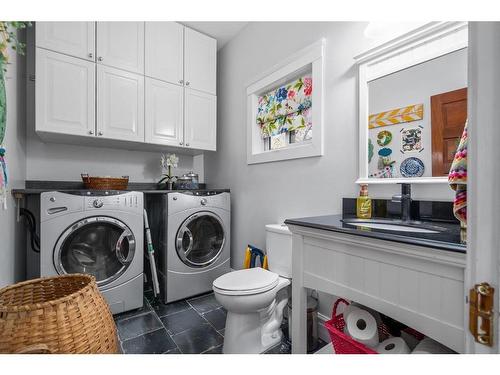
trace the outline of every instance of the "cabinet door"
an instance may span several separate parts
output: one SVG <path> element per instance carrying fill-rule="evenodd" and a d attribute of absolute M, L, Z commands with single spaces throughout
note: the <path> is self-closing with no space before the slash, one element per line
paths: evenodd
<path fill-rule="evenodd" d="M 183 85 L 183 26 L 174 22 L 145 22 L 145 75 L 154 78 L 177 84 Z"/>
<path fill-rule="evenodd" d="M 36 105 L 36 130 L 67 134 L 94 136 L 95 128 L 95 64 L 91 62 L 50 51 L 40 48 L 36 48 Z"/>
<path fill-rule="evenodd" d="M 73 56 L 85 59 L 91 61 L 95 61 L 95 22 L 36 22 L 36 46 Z"/>
<path fill-rule="evenodd" d="M 140 75 L 109 67 L 98 65 L 97 68 L 97 124 L 98 136 L 105 138 L 140 142 L 144 142 L 144 77 Z"/>
<path fill-rule="evenodd" d="M 216 54 L 217 44 L 216 40 L 212 38 L 188 28 L 185 28 L 184 63 L 184 75 L 185 85 L 191 88 L 216 95 Z"/>
<path fill-rule="evenodd" d="M 185 105 L 184 110 L 185 138 L 185 146 L 191 148 L 216 151 L 216 96 L 191 89 L 185 89 Z"/>
<path fill-rule="evenodd" d="M 137 73 L 144 74 L 144 22 L 97 22 L 97 47 L 98 63 Z"/>
<path fill-rule="evenodd" d="M 147 143 L 151 143 L 175 146 L 183 146 L 183 87 L 158 80 L 146 77 L 146 82 L 145 93 L 146 97 L 145 104 L 145 139 Z"/>

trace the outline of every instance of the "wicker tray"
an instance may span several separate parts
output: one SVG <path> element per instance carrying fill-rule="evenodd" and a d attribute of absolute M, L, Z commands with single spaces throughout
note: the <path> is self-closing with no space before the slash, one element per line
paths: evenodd
<path fill-rule="evenodd" d="M 126 190 L 128 186 L 129 176 L 115 177 L 100 177 L 90 176 L 87 174 L 81 174 L 82 180 L 86 189 L 97 190 Z"/>
<path fill-rule="evenodd" d="M 118 344 L 115 324 L 108 306 L 98 289 L 93 276 L 81 274 L 66 275 L 36 279 L 18 283 L 0 290 L 0 353 L 85 353 L 89 354 L 118 352 Z"/>

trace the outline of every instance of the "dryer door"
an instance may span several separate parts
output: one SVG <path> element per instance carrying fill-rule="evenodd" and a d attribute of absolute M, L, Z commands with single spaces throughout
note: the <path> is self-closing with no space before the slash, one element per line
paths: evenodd
<path fill-rule="evenodd" d="M 130 265 L 135 253 L 135 237 L 126 224 L 114 218 L 103 216 L 86 218 L 70 226 L 61 236 L 57 242 L 54 251 L 54 264 L 59 274 L 76 273 L 85 273 L 95 276 L 98 286 L 102 287 L 112 282 L 122 275 Z"/>
<path fill-rule="evenodd" d="M 217 215 L 211 212 L 206 212 L 202 211 L 189 216 L 181 225 L 177 232 L 175 244 L 177 253 L 183 263 L 192 267 L 205 267 L 216 261 L 223 249 L 225 240 L 225 233 L 221 218 Z"/>

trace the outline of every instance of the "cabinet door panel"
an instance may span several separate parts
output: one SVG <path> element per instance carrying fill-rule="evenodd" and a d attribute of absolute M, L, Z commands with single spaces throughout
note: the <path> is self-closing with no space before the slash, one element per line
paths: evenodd
<path fill-rule="evenodd" d="M 154 78 L 177 84 L 183 85 L 183 26 L 174 22 L 145 22 L 145 75 Z"/>
<path fill-rule="evenodd" d="M 147 143 L 161 144 L 175 146 L 181 146 L 183 141 L 183 87 L 146 77 L 145 98 L 146 96 L 145 105 L 145 139 Z"/>
<path fill-rule="evenodd" d="M 97 41 L 98 63 L 137 73 L 144 74 L 144 22 L 97 22 Z"/>
<path fill-rule="evenodd" d="M 185 146 L 191 148 L 216 151 L 216 96 L 190 89 L 185 89 L 185 105 L 184 110 L 185 138 Z"/>
<path fill-rule="evenodd" d="M 36 45 L 43 48 L 92 61 L 95 61 L 95 22 L 36 22 Z"/>
<path fill-rule="evenodd" d="M 40 48 L 36 48 L 36 130 L 67 134 L 94 136 L 95 126 L 95 64 L 91 62 L 50 51 Z"/>
<path fill-rule="evenodd" d="M 144 77 L 136 74 L 109 67 L 102 66 L 98 65 L 97 70 L 97 107 L 98 112 L 97 123 L 98 136 L 105 138 L 123 140 L 142 142 L 144 141 Z"/>
<path fill-rule="evenodd" d="M 184 33 L 185 47 L 184 54 L 185 58 L 184 65 L 184 73 L 185 84 L 191 88 L 216 95 L 216 62 L 217 44 L 216 40 L 186 27 Z"/>

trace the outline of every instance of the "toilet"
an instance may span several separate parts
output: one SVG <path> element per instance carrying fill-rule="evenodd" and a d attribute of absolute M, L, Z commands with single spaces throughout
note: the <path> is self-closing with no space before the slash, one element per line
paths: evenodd
<path fill-rule="evenodd" d="M 287 287 L 291 285 L 292 249 L 291 234 L 286 225 L 276 224 L 266 225 L 266 243 L 269 271 L 259 267 L 235 271 L 222 275 L 213 282 L 213 288 L 216 299 L 227 311 L 227 316 L 224 337 L 223 353 L 227 354 L 236 353 L 261 353 L 278 344 L 282 338 L 281 324 L 283 316 L 283 311 L 287 304 L 290 293 Z"/>

